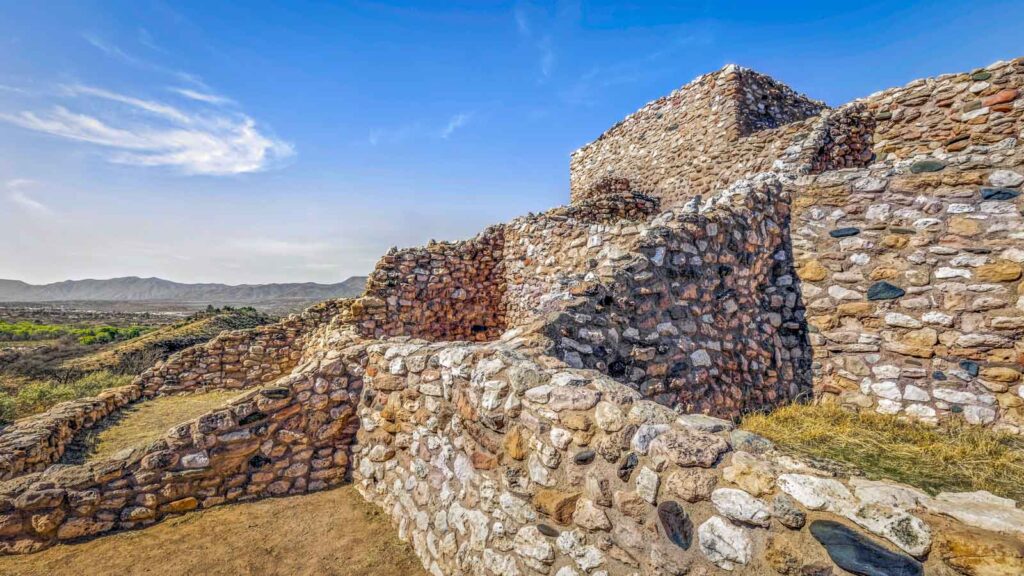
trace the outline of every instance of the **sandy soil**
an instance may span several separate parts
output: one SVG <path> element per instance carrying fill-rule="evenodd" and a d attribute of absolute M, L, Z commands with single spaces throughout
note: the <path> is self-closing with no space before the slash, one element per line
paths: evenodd
<path fill-rule="evenodd" d="M 142 530 L 119 533 L 75 544 L 61 545 L 32 555 L 0 557 L 0 576 L 243 576 L 426 576 L 410 547 L 397 539 L 396 532 L 381 511 L 363 501 L 353 487 L 347 486 L 322 493 L 223 506 L 170 519 Z"/>

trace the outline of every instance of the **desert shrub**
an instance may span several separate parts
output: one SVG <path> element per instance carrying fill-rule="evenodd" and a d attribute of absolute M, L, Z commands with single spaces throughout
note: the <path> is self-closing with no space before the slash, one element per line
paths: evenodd
<path fill-rule="evenodd" d="M 144 333 L 147 329 L 139 326 L 121 327 L 103 325 L 99 326 L 77 327 L 65 325 L 38 324 L 25 321 L 14 323 L 0 321 L 0 340 L 19 341 L 53 340 L 68 336 L 75 338 L 80 343 L 85 345 L 102 344 L 134 338 Z"/>
<path fill-rule="evenodd" d="M 52 380 L 42 381 L 31 381 L 18 388 L 14 393 L 0 393 L 0 421 L 9 422 L 15 419 L 44 411 L 54 405 L 64 401 L 93 396 L 105 389 L 130 384 L 132 376 L 115 374 L 107 371 L 98 371 L 66 383 L 60 383 Z"/>
<path fill-rule="evenodd" d="M 13 421 L 17 415 L 17 409 L 15 399 L 5 392 L 0 392 L 0 425 L 2 425 Z"/>

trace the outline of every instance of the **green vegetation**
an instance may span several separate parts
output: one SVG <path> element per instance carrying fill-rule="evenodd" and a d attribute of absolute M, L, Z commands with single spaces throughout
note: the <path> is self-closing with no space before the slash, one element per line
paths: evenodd
<path fill-rule="evenodd" d="M 226 330 L 248 329 L 271 322 L 272 318 L 252 308 L 209 307 L 173 324 L 160 325 L 161 319 L 155 319 L 152 324 L 141 314 L 126 318 L 115 314 L 94 316 L 89 313 L 43 309 L 25 309 L 0 320 L 0 342 L 14 341 L 15 346 L 5 348 L 0 344 L 0 424 L 43 411 L 60 402 L 94 395 L 103 389 L 129 384 L 134 376 L 178 351 L 207 341 Z M 32 347 L 17 343 L 36 342 Z"/>
<path fill-rule="evenodd" d="M 0 391 L 0 424 L 10 422 L 18 418 L 43 411 L 58 403 L 79 398 L 94 396 L 104 389 L 126 385 L 131 382 L 132 376 L 115 374 L 105 371 L 98 371 L 66 383 L 60 383 L 53 381 L 31 381 L 19 387 L 14 392 Z"/>
<path fill-rule="evenodd" d="M 103 344 L 135 338 L 143 334 L 148 329 L 140 326 L 120 327 L 107 325 L 78 327 L 74 326 L 53 324 L 41 324 L 25 321 L 13 323 L 0 321 L 0 340 L 18 342 L 48 340 L 55 340 L 67 337 L 73 338 L 83 345 Z"/>
<path fill-rule="evenodd" d="M 205 342 L 226 330 L 246 329 L 269 323 L 272 318 L 250 307 L 236 308 L 229 307 L 219 308 L 210 307 L 205 311 L 194 314 L 180 322 L 151 330 L 142 335 L 63 362 L 61 368 L 79 373 L 100 370 L 107 370 L 119 373 L 138 374 L 158 361 L 182 349 Z"/>
<path fill-rule="evenodd" d="M 850 413 L 833 404 L 787 406 L 766 414 L 753 414 L 745 418 L 741 427 L 772 440 L 780 448 L 800 455 L 832 461 L 858 469 L 870 478 L 886 478 L 918 487 L 929 492 L 984 490 L 1019 501 L 1024 501 L 1024 439 L 1014 435 L 954 422 L 935 427 L 876 413 Z"/>

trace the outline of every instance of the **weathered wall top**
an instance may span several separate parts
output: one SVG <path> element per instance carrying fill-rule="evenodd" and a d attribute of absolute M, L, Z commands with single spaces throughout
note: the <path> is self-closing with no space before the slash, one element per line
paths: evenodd
<path fill-rule="evenodd" d="M 729 65 L 719 71 L 701 76 L 685 86 L 648 104 L 611 128 L 594 141 L 573 153 L 571 164 L 571 193 L 573 202 L 601 194 L 592 190 L 608 177 L 624 178 L 630 181 L 634 190 L 650 193 L 671 203 L 711 192 L 736 179 L 727 175 L 736 163 L 764 155 L 773 159 L 782 154 L 788 144 L 776 148 L 770 138 L 749 138 L 758 132 L 775 129 L 817 115 L 827 108 L 823 103 L 809 99 L 767 76 L 735 65 Z M 746 174 L 771 169 L 770 163 L 743 167 Z"/>

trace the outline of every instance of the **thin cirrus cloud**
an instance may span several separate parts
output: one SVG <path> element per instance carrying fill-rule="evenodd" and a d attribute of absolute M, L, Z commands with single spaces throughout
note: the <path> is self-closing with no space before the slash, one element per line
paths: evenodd
<path fill-rule="evenodd" d="M 371 146 L 401 144 L 411 140 L 434 139 L 439 138 L 447 140 L 457 131 L 463 128 L 472 122 L 476 113 L 472 111 L 455 113 L 442 127 L 436 124 L 432 127 L 420 121 L 410 123 L 390 128 L 378 128 L 371 130 L 368 139 Z"/>
<path fill-rule="evenodd" d="M 189 99 L 210 104 L 234 104 L 233 100 L 219 95 L 186 88 L 172 87 L 169 90 Z"/>
<path fill-rule="evenodd" d="M 62 87 L 57 96 L 70 101 L 54 105 L 47 111 L 0 112 L 0 120 L 30 130 L 110 149 L 106 159 L 115 163 L 153 167 L 171 167 L 187 174 L 228 175 L 261 171 L 294 154 L 293 146 L 261 131 L 254 119 L 224 106 L 228 101 L 205 93 L 177 88 L 178 93 L 192 101 L 199 101 L 203 106 L 192 111 L 162 102 L 140 98 L 93 86 L 74 85 Z M 109 104 L 102 114 L 77 112 L 69 107 L 86 103 L 82 100 L 99 100 Z"/>
<path fill-rule="evenodd" d="M 469 123 L 472 119 L 473 113 L 469 112 L 463 112 L 457 114 L 451 118 L 445 127 L 441 130 L 440 135 L 442 139 L 447 139 L 457 130 Z"/>
<path fill-rule="evenodd" d="M 513 10 L 513 14 L 519 35 L 525 40 L 530 43 L 538 55 L 538 67 L 543 78 L 547 79 L 552 75 L 556 62 L 556 56 L 551 35 L 547 34 L 538 35 L 535 31 L 527 11 L 527 5 L 519 2 Z"/>
<path fill-rule="evenodd" d="M 27 189 L 35 184 L 32 180 L 16 179 L 7 182 L 5 186 L 8 192 L 7 197 L 8 200 L 30 214 L 37 216 L 50 217 L 54 216 L 55 212 L 48 206 L 30 195 Z"/>

